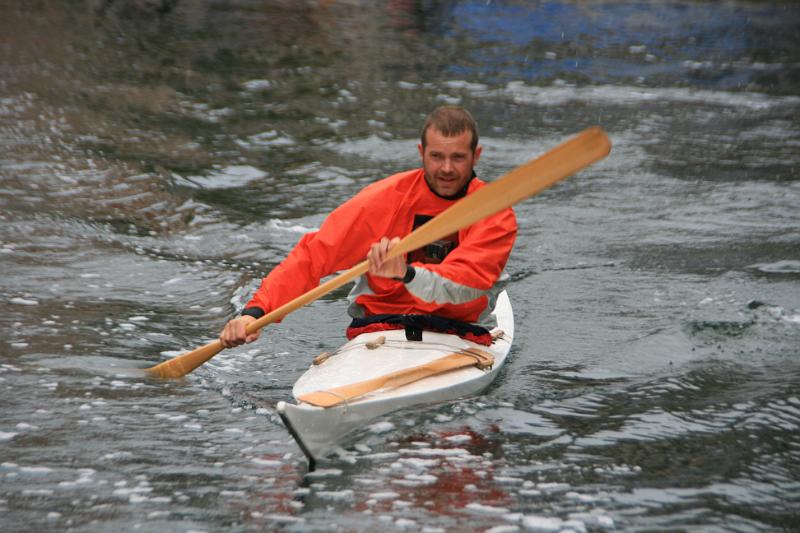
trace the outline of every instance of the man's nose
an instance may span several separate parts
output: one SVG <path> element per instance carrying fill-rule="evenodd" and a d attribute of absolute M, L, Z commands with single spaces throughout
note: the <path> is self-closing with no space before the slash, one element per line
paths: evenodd
<path fill-rule="evenodd" d="M 448 173 L 452 171 L 453 167 L 452 160 L 448 158 L 445 158 L 442 169 L 442 171 Z"/>

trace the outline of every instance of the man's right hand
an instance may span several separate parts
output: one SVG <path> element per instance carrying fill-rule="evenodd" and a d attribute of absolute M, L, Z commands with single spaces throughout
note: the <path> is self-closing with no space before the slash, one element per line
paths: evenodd
<path fill-rule="evenodd" d="M 246 343 L 251 343 L 260 337 L 261 329 L 247 335 L 246 327 L 251 323 L 256 321 L 256 318 L 248 315 L 243 315 L 229 321 L 224 327 L 220 335 L 219 339 L 225 348 L 231 348 Z"/>

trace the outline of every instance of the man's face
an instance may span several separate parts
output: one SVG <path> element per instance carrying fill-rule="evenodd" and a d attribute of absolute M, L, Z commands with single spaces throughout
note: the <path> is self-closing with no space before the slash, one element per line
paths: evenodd
<path fill-rule="evenodd" d="M 431 189 L 441 196 L 449 197 L 458 193 L 470 179 L 474 165 L 478 162 L 481 151 L 481 146 L 476 147 L 474 153 L 471 149 L 472 134 L 468 131 L 449 137 L 445 136 L 437 129 L 430 127 L 426 133 L 426 146 L 423 151 L 422 144 L 418 145 L 424 169 L 425 178 Z"/>

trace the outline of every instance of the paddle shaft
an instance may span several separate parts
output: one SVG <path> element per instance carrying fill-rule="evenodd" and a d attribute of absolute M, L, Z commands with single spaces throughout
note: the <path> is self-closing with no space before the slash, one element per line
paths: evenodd
<path fill-rule="evenodd" d="M 592 127 L 535 159 L 516 168 L 504 176 L 464 197 L 405 237 L 387 252 L 387 259 L 402 255 L 433 242 L 513 205 L 526 198 L 536 194 L 606 156 L 612 148 L 609 139 L 600 127 Z M 254 332 L 366 273 L 370 269 L 366 260 L 265 315 L 247 326 L 247 333 Z M 207 361 L 223 349 L 222 343 L 218 340 L 145 370 L 152 376 L 166 378 L 182 377 Z"/>

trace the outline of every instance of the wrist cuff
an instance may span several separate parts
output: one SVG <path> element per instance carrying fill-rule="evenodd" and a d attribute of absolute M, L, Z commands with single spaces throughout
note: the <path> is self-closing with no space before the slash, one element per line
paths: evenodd
<path fill-rule="evenodd" d="M 258 319 L 267 314 L 261 308 L 257 307 L 249 307 L 244 309 L 241 313 L 241 315 L 246 315 L 251 316 Z"/>
<path fill-rule="evenodd" d="M 414 279 L 415 275 L 415 270 L 413 266 L 411 265 L 407 265 L 407 269 L 405 275 L 401 278 L 395 278 L 399 281 L 402 281 L 402 283 L 406 284 L 411 282 Z"/>

